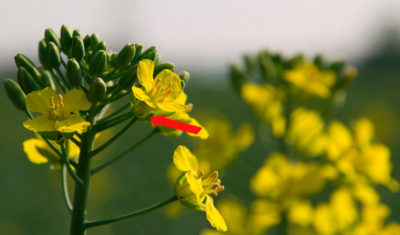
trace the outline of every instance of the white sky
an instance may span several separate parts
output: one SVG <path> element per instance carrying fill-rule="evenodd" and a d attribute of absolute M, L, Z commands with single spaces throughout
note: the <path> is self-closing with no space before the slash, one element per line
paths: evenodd
<path fill-rule="evenodd" d="M 142 42 L 147 46 L 156 45 L 164 59 L 175 62 L 178 68 L 209 70 L 217 69 L 221 71 L 231 61 L 238 60 L 240 54 L 247 51 L 253 52 L 261 48 L 268 48 L 289 53 L 302 51 L 311 54 L 321 52 L 333 57 L 356 59 L 368 52 L 369 48 L 379 39 L 382 27 L 392 21 L 400 30 L 400 0 L 256 0 L 237 1 L 233 0 L 149 0 L 141 1 L 79 0 L 58 1 L 44 0 L 27 1 L 17 0 L 0 0 L 0 42 L 1 48 L 0 59 L 2 68 L 13 64 L 13 56 L 20 51 L 36 60 L 37 43 L 43 36 L 44 28 L 51 27 L 58 32 L 62 23 L 81 30 L 84 34 L 96 32 L 112 49 L 117 50 L 126 42 Z"/>

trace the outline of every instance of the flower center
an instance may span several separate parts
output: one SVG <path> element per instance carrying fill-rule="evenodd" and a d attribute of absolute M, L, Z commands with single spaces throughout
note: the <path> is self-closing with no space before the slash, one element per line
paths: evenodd
<path fill-rule="evenodd" d="M 56 105 L 55 101 L 55 97 L 51 97 L 50 99 L 50 103 L 49 118 L 55 120 L 63 120 L 67 117 L 64 116 L 66 115 L 65 113 L 63 100 L 63 96 L 60 94 L 58 97 L 58 101 Z"/>
<path fill-rule="evenodd" d="M 155 103 L 163 102 L 167 97 L 169 97 L 173 90 L 172 82 L 169 83 L 168 86 L 164 87 L 161 83 L 160 84 L 161 78 L 157 78 L 159 79 L 156 79 L 155 83 L 151 90 L 150 89 L 147 93 L 152 99 Z"/>
<path fill-rule="evenodd" d="M 220 185 L 221 181 L 218 177 L 218 171 L 214 171 L 203 181 L 202 182 L 202 186 L 204 190 L 203 194 L 204 198 L 206 195 L 213 194 L 217 197 L 218 193 L 223 191 L 224 190 L 224 186 Z M 204 175 L 201 173 L 200 172 L 199 177 L 201 177 Z"/>

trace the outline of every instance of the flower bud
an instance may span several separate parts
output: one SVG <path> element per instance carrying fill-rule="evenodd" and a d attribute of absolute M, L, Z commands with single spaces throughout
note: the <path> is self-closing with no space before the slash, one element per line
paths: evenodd
<path fill-rule="evenodd" d="M 141 53 L 143 49 L 143 45 L 139 43 L 134 44 L 135 46 L 135 50 L 136 50 L 133 60 L 137 60 L 141 54 Z"/>
<path fill-rule="evenodd" d="M 74 59 L 69 59 L 67 63 L 66 71 L 66 75 L 72 87 L 79 88 L 82 84 L 82 73 L 78 62 Z"/>
<path fill-rule="evenodd" d="M 50 68 L 59 68 L 59 67 L 61 63 L 61 58 L 59 50 L 56 44 L 52 42 L 49 42 L 46 49 L 46 58 L 47 64 L 49 67 Z"/>
<path fill-rule="evenodd" d="M 155 65 L 161 64 L 162 63 L 162 59 L 161 55 L 157 54 L 156 55 L 154 61 Z"/>
<path fill-rule="evenodd" d="M 73 35 L 72 37 L 72 33 L 69 27 L 64 25 L 61 26 L 60 34 L 60 38 L 61 50 L 67 54 L 69 54 L 71 46 Z"/>
<path fill-rule="evenodd" d="M 123 48 L 118 54 L 115 61 L 117 66 L 124 67 L 128 65 L 132 60 L 134 58 L 136 49 L 134 44 L 126 44 Z"/>
<path fill-rule="evenodd" d="M 275 79 L 277 75 L 277 70 L 275 65 L 269 53 L 267 52 L 261 52 L 258 57 L 260 65 L 261 72 L 263 76 L 266 81 L 271 81 Z"/>
<path fill-rule="evenodd" d="M 167 69 L 171 70 L 173 71 L 175 67 L 175 65 L 171 63 L 170 63 L 166 62 L 168 63 L 159 64 L 155 66 L 154 72 L 154 76 L 157 76 L 162 70 Z"/>
<path fill-rule="evenodd" d="M 25 68 L 34 78 L 38 81 L 40 77 L 40 74 L 38 70 L 34 64 L 30 59 L 25 56 L 21 54 L 18 54 L 14 57 L 15 61 L 15 62 L 18 68 L 21 67 Z"/>
<path fill-rule="evenodd" d="M 104 71 L 105 68 L 107 64 L 107 56 L 105 51 L 103 50 L 99 50 L 92 58 L 90 62 L 89 71 L 92 75 L 101 75 Z"/>
<path fill-rule="evenodd" d="M 137 79 L 137 69 L 138 65 L 137 64 L 133 66 L 128 68 L 127 70 L 121 77 L 118 84 L 121 89 L 130 89 L 133 84 Z"/>
<path fill-rule="evenodd" d="M 13 103 L 16 108 L 20 110 L 25 110 L 26 106 L 26 98 L 25 94 L 21 88 L 16 82 L 11 79 L 5 79 L 4 82 L 4 86 L 7 94 L 9 98 Z"/>
<path fill-rule="evenodd" d="M 81 37 L 77 36 L 75 36 L 74 38 L 73 36 L 71 47 L 71 53 L 72 57 L 76 59 L 77 61 L 81 61 L 82 59 L 85 55 L 85 48 L 84 43 Z"/>
<path fill-rule="evenodd" d="M 56 90 L 56 88 L 52 77 L 49 71 L 45 69 L 42 67 L 40 67 L 39 70 L 41 74 L 40 83 L 41 83 L 43 87 L 49 87 L 53 89 L 54 90 Z"/>
<path fill-rule="evenodd" d="M 41 88 L 39 85 L 28 71 L 23 67 L 19 67 L 17 75 L 18 82 L 21 87 L 26 94 L 28 94 L 33 91 L 38 90 L 42 89 Z"/>
<path fill-rule="evenodd" d="M 54 31 L 54 30 L 50 28 L 45 30 L 45 41 L 48 43 L 53 42 L 57 47 L 58 48 L 62 47 L 61 46 L 59 39 L 57 35 Z"/>
<path fill-rule="evenodd" d="M 47 68 L 50 67 L 47 65 L 46 52 L 47 54 L 46 48 L 47 50 L 47 45 L 45 40 L 41 40 L 40 42 L 39 40 L 38 50 L 39 60 L 42 65 Z"/>
<path fill-rule="evenodd" d="M 182 82 L 182 88 L 184 89 L 186 85 L 189 81 L 190 77 L 190 73 L 186 71 L 183 71 L 179 73 L 179 76 Z"/>
<path fill-rule="evenodd" d="M 73 37 L 82 37 L 82 35 L 79 29 L 75 29 L 73 32 L 72 38 Z"/>
<path fill-rule="evenodd" d="M 246 54 L 245 56 L 244 54 L 243 60 L 244 58 L 244 62 L 246 66 L 247 72 L 252 73 L 256 72 L 258 68 L 259 64 L 258 64 L 256 59 L 252 55 Z"/>
<path fill-rule="evenodd" d="M 88 97 L 91 102 L 100 102 L 104 100 L 106 96 L 107 87 L 105 83 L 101 78 L 97 78 L 97 79 L 93 81 L 89 89 Z"/>
<path fill-rule="evenodd" d="M 149 59 L 154 61 L 156 57 L 156 48 L 157 47 L 153 46 L 147 49 L 140 55 L 138 59 L 141 60 L 145 59 Z"/>
<path fill-rule="evenodd" d="M 232 64 L 230 67 L 230 76 L 232 85 L 235 91 L 239 93 L 240 95 L 242 87 L 242 86 L 245 81 L 245 77 L 243 73 L 238 66 L 239 65 Z"/>

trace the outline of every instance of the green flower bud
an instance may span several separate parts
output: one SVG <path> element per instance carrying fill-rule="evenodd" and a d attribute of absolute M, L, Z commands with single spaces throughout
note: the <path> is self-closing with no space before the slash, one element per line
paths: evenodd
<path fill-rule="evenodd" d="M 41 76 L 40 80 L 43 87 L 49 87 L 53 89 L 54 90 L 56 90 L 56 87 L 52 77 L 49 71 L 45 69 L 42 67 L 40 67 L 39 70 L 41 74 Z"/>
<path fill-rule="evenodd" d="M 137 64 L 133 66 L 127 69 L 127 70 L 121 77 L 118 84 L 121 89 L 130 89 L 135 81 L 137 80 L 137 69 L 138 65 Z"/>
<path fill-rule="evenodd" d="M 154 61 L 156 57 L 156 48 L 157 47 L 153 46 L 147 49 L 140 55 L 138 59 L 141 60 L 146 59 L 150 59 Z"/>
<path fill-rule="evenodd" d="M 72 38 L 73 37 L 82 37 L 82 35 L 79 29 L 75 29 L 73 32 Z"/>
<path fill-rule="evenodd" d="M 67 63 L 66 74 L 67 77 L 72 87 L 79 88 L 82 84 L 82 73 L 78 62 L 74 59 L 69 59 Z"/>
<path fill-rule="evenodd" d="M 72 42 L 72 37 L 73 39 L 72 33 L 69 27 L 62 24 L 60 32 L 60 36 L 61 50 L 67 54 L 69 54 Z"/>
<path fill-rule="evenodd" d="M 139 43 L 134 44 L 135 46 L 135 51 L 136 49 L 135 55 L 133 59 L 133 60 L 137 60 L 141 54 L 143 47 L 143 45 Z"/>
<path fill-rule="evenodd" d="M 101 41 L 102 41 L 99 36 L 99 35 L 94 33 L 94 34 L 91 35 L 91 42 L 90 42 L 92 46 L 92 48 L 96 48 Z"/>
<path fill-rule="evenodd" d="M 49 68 L 48 64 L 47 63 L 47 57 L 46 59 L 47 55 L 46 56 L 47 52 L 47 44 L 45 40 L 41 40 L 40 42 L 39 40 L 38 50 L 39 60 L 40 62 L 44 67 Z"/>
<path fill-rule="evenodd" d="M 258 58 L 260 66 L 261 72 L 262 73 L 265 80 L 267 81 L 271 81 L 275 79 L 277 75 L 277 69 L 274 63 L 274 62 L 268 52 L 263 52 L 259 54 Z"/>
<path fill-rule="evenodd" d="M 21 87 L 25 93 L 26 94 L 28 94 L 33 91 L 42 89 L 41 88 L 40 85 L 39 85 L 28 71 L 23 67 L 19 67 L 17 74 L 17 76 L 18 82 Z"/>
<path fill-rule="evenodd" d="M 314 58 L 314 63 L 318 68 L 323 69 L 326 67 L 326 62 L 323 56 L 323 55 L 320 54 L 318 55 Z"/>
<path fill-rule="evenodd" d="M 61 58 L 59 50 L 56 44 L 52 42 L 49 42 L 49 43 L 46 50 L 46 58 L 49 68 L 57 68 L 60 66 L 61 62 Z"/>
<path fill-rule="evenodd" d="M 179 74 L 181 80 L 187 83 L 189 81 L 190 77 L 191 76 L 189 72 L 185 71 L 181 71 Z"/>
<path fill-rule="evenodd" d="M 33 62 L 28 58 L 25 56 L 21 54 L 18 54 L 14 57 L 17 67 L 22 67 L 24 68 L 38 81 L 40 77 L 40 73 L 37 69 Z"/>
<path fill-rule="evenodd" d="M 53 42 L 58 48 L 62 48 L 61 47 L 60 41 L 57 35 L 54 31 L 54 30 L 50 28 L 45 30 L 45 39 L 47 43 Z"/>
<path fill-rule="evenodd" d="M 259 67 L 258 68 L 259 64 L 256 62 L 258 62 L 254 56 L 246 54 L 243 58 L 244 58 L 244 62 L 246 66 L 247 72 L 251 73 L 255 73 Z"/>
<path fill-rule="evenodd" d="M 170 63 L 166 62 L 168 63 L 159 64 L 155 66 L 154 72 L 154 76 L 157 76 L 162 70 L 167 69 L 171 70 L 173 71 L 175 67 L 175 65 L 171 63 Z"/>
<path fill-rule="evenodd" d="M 21 88 L 14 80 L 10 79 L 5 79 L 4 82 L 4 86 L 7 94 L 9 98 L 17 109 L 21 110 L 25 110 L 26 106 L 26 98 L 25 94 Z"/>
<path fill-rule="evenodd" d="M 107 88 L 106 84 L 105 83 L 101 78 L 97 78 L 97 79 L 93 81 L 89 89 L 88 95 L 88 99 L 92 102 L 100 102 L 104 100 L 106 96 Z"/>
<path fill-rule="evenodd" d="M 156 55 L 154 61 L 156 66 L 157 65 L 162 63 L 162 59 L 161 55 L 157 54 Z"/>
<path fill-rule="evenodd" d="M 71 47 L 71 53 L 72 57 L 76 59 L 77 61 L 81 61 L 82 59 L 85 55 L 85 46 L 83 41 L 81 37 L 77 36 L 75 36 L 74 38 L 73 36 Z"/>
<path fill-rule="evenodd" d="M 93 50 L 93 52 L 94 54 L 100 50 L 102 50 L 106 51 L 107 49 L 106 45 L 104 41 L 101 41 Z"/>
<path fill-rule="evenodd" d="M 118 54 L 115 61 L 117 66 L 122 67 L 124 67 L 128 65 L 132 60 L 134 58 L 136 49 L 134 44 L 129 44 L 128 42 Z"/>
<path fill-rule="evenodd" d="M 243 73 L 239 67 L 237 65 L 233 64 L 230 67 L 230 76 L 232 85 L 235 91 L 239 93 L 240 95 L 242 87 L 242 86 L 245 81 L 245 77 Z"/>
<path fill-rule="evenodd" d="M 92 58 L 90 62 L 89 71 L 91 74 L 96 75 L 101 75 L 104 71 L 105 68 L 107 64 L 107 56 L 105 51 L 103 50 L 99 50 Z"/>

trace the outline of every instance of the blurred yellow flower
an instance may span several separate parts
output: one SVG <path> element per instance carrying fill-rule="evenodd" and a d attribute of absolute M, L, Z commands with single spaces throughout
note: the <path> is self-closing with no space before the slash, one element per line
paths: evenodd
<path fill-rule="evenodd" d="M 254 112 L 257 117 L 263 121 L 267 123 L 271 123 L 273 134 L 277 137 L 282 137 L 285 131 L 285 119 L 282 114 L 283 110 L 282 100 L 284 99 L 284 93 L 270 85 L 259 85 L 247 82 L 242 85 L 241 95 L 245 102 L 247 102 Z"/>
<path fill-rule="evenodd" d="M 155 79 L 153 77 L 154 69 L 155 65 L 153 61 L 146 59 L 140 61 L 137 72 L 139 82 L 142 88 L 132 86 L 132 90 L 134 98 L 132 105 L 133 112 L 139 117 L 145 117 L 152 114 L 157 110 L 173 113 L 174 112 L 182 112 L 188 109 L 185 104 L 178 102 L 178 98 L 183 92 L 180 77 L 169 69 L 164 69 L 157 75 Z"/>
<path fill-rule="evenodd" d="M 175 193 L 182 204 L 200 211 L 205 211 L 207 219 L 213 227 L 214 227 L 219 231 L 227 231 L 227 226 L 224 219 L 214 205 L 213 200 L 210 194 L 216 195 L 220 192 L 224 190 L 224 187 L 220 185 L 220 180 L 218 177 L 218 172 L 214 170 L 208 177 L 203 179 L 204 173 L 199 171 L 199 164 L 196 158 L 186 147 L 181 145 L 177 147 L 174 153 L 173 160 L 176 167 L 184 173 L 177 179 L 175 186 Z"/>
<path fill-rule="evenodd" d="M 289 140 L 291 140 L 297 150 L 309 156 L 316 156 L 320 154 L 324 151 L 326 144 L 326 137 L 323 133 L 324 127 L 324 122 L 322 118 L 317 111 L 308 110 L 304 108 L 297 108 L 292 112 L 290 119 L 290 125 L 288 135 Z"/>
<path fill-rule="evenodd" d="M 88 127 L 90 126 L 90 123 L 80 116 L 79 111 L 85 111 L 90 109 L 91 104 L 87 99 L 86 94 L 81 90 L 73 89 L 62 95 L 58 95 L 55 91 L 48 87 L 47 87 L 42 90 L 29 93 L 26 98 L 26 104 L 28 109 L 33 112 L 41 113 L 43 115 L 37 117 L 32 120 L 28 120 L 23 123 L 24 127 L 35 132 L 56 132 L 69 133 L 80 132 L 78 133 L 86 132 Z"/>
<path fill-rule="evenodd" d="M 60 156 L 52 149 L 48 145 L 38 134 L 37 137 L 26 140 L 23 143 L 23 148 L 25 153 L 30 161 L 35 164 L 40 164 L 49 163 L 51 169 L 55 170 L 59 170 L 61 165 L 62 160 Z M 80 150 L 78 146 L 70 140 L 68 140 L 66 148 L 68 151 L 68 157 L 70 160 L 77 161 Z M 58 147 L 58 150 L 60 150 L 59 145 L 54 144 Z"/>
<path fill-rule="evenodd" d="M 303 200 L 305 201 L 300 201 L 293 204 L 290 208 L 288 212 L 288 220 L 292 223 L 305 227 L 311 224 L 313 220 L 314 216 L 313 214 L 314 212 L 311 204 L 309 201 Z"/>
<path fill-rule="evenodd" d="M 314 63 L 307 62 L 303 62 L 297 65 L 296 65 L 294 69 L 284 72 L 284 79 L 299 88 L 312 95 L 314 95 L 320 98 L 329 98 L 331 95 L 331 91 L 330 89 L 334 84 L 336 80 L 336 76 L 334 72 L 330 70 L 321 71 Z"/>

